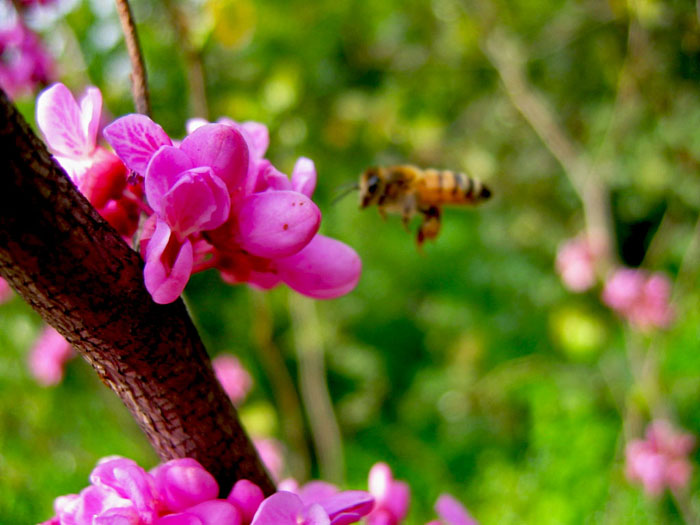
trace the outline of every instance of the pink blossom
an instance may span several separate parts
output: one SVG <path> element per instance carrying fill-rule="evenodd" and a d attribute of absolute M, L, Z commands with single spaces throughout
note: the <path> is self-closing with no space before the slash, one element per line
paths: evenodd
<path fill-rule="evenodd" d="M 54 62 L 52 57 L 44 48 L 38 36 L 24 25 L 18 15 L 13 13 L 12 19 L 0 27 L 0 86 L 12 99 L 28 95 L 39 86 L 48 83 L 54 75 Z"/>
<path fill-rule="evenodd" d="M 231 400 L 235 404 L 240 403 L 247 395 L 252 385 L 252 379 L 250 375 L 235 356 L 229 355 L 219 355 L 212 360 L 212 364 L 216 377 Z"/>
<path fill-rule="evenodd" d="M 78 103 L 66 86 L 58 82 L 45 90 L 37 97 L 36 120 L 54 157 L 80 190 L 107 221 L 124 237 L 131 238 L 137 227 L 140 213 L 142 192 L 140 182 L 129 183 L 127 179 L 127 168 L 117 156 L 97 143 L 102 107 L 102 96 L 98 88 L 88 87 Z"/>
<path fill-rule="evenodd" d="M 671 285 L 667 277 L 660 273 L 650 274 L 642 270 L 636 269 L 622 268 L 615 271 L 607 280 L 602 295 L 603 302 L 632 324 L 642 330 L 648 330 L 654 328 L 665 328 L 670 324 L 673 318 L 673 312 L 670 305 Z"/>
<path fill-rule="evenodd" d="M 251 122 L 238 124 L 226 118 L 214 125 L 198 120 L 188 122 L 189 135 L 176 147 L 159 126 L 142 115 L 127 115 L 105 128 L 104 134 L 117 153 L 131 170 L 145 175 L 146 197 L 155 214 L 145 226 L 142 238 L 142 253 L 145 260 L 144 281 L 155 302 L 164 303 L 173 301 L 180 295 L 192 273 L 209 268 L 218 268 L 224 281 L 232 284 L 245 282 L 266 290 L 284 282 L 301 293 L 317 298 L 334 298 L 349 292 L 359 280 L 361 264 L 355 251 L 340 242 L 318 235 L 321 213 L 310 199 L 316 184 L 316 171 L 312 160 L 300 158 L 290 178 L 276 169 L 264 156 L 270 138 L 265 125 Z"/>
<path fill-rule="evenodd" d="M 389 465 L 380 462 L 375 464 L 370 470 L 368 482 L 369 490 L 376 502 L 375 506 L 368 518 L 368 525 L 395 525 L 402 522 L 408 511 L 410 500 L 410 489 L 407 483 L 395 480 Z"/>
<path fill-rule="evenodd" d="M 45 325 L 38 339 L 30 351 L 28 358 L 28 363 L 30 372 L 39 383 L 44 386 L 50 386 L 55 385 L 61 382 L 63 378 L 65 363 L 75 357 L 75 353 L 70 344 L 65 338 L 54 329 Z"/>
<path fill-rule="evenodd" d="M 689 481 L 692 471 L 692 466 L 687 456 L 693 449 L 695 441 L 692 435 L 678 431 L 668 422 L 664 420 L 655 420 L 647 427 L 645 440 L 632 440 L 626 447 L 626 472 L 629 480 L 641 482 L 648 495 L 660 495 L 665 488 L 677 489 L 686 486 Z"/>
<path fill-rule="evenodd" d="M 595 263 L 597 255 L 597 251 L 591 241 L 584 235 L 580 235 L 563 243 L 558 249 L 555 266 L 565 286 L 570 290 L 574 292 L 582 292 L 587 290 L 593 286 L 596 280 Z"/>
<path fill-rule="evenodd" d="M 0 278 L 0 305 L 10 300 L 13 294 L 12 289 L 9 284 L 5 279 Z"/>

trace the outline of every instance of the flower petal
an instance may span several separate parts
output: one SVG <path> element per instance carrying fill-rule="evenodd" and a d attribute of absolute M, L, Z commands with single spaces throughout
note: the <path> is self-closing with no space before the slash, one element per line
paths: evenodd
<path fill-rule="evenodd" d="M 96 145 L 97 141 L 97 134 L 99 129 L 102 106 L 102 96 L 100 90 L 93 86 L 89 86 L 80 101 L 80 115 L 83 134 L 88 144 Z"/>
<path fill-rule="evenodd" d="M 270 258 L 289 256 L 301 250 L 312 238 L 318 230 L 321 218 L 320 210 L 312 201 L 302 194 L 291 191 L 271 191 L 249 195 L 244 201 L 239 212 L 239 225 L 242 247 L 254 255 Z"/>
<path fill-rule="evenodd" d="M 69 89 L 64 84 L 56 83 L 45 90 L 38 96 L 36 108 L 36 121 L 44 136 L 49 147 L 53 153 L 74 159 L 80 158 L 89 155 L 95 147 L 94 140 L 90 141 L 85 134 L 81 116 L 81 110 Z"/>
<path fill-rule="evenodd" d="M 103 134 L 105 138 L 129 169 L 141 175 L 145 175 L 148 164 L 152 157 L 161 146 L 171 146 L 172 142 L 162 128 L 145 115 L 137 114 L 130 114 L 116 120 L 103 129 Z"/>
<path fill-rule="evenodd" d="M 294 255 L 277 260 L 278 272 L 283 281 L 289 286 L 298 292 L 317 299 L 332 299 L 343 295 L 351 291 L 356 285 L 359 279 L 361 271 L 361 261 L 355 250 L 340 241 L 320 235 L 315 236 L 306 247 Z"/>
<path fill-rule="evenodd" d="M 244 136 L 249 146 L 251 157 L 259 160 L 264 157 L 266 151 L 269 145 L 269 133 L 268 128 L 264 124 L 252 121 L 248 121 L 241 124 L 240 125 L 243 130 Z"/>
<path fill-rule="evenodd" d="M 188 236 L 201 231 L 214 229 L 222 225 L 228 219 L 230 208 L 230 200 L 227 189 L 223 181 L 212 172 L 211 168 L 201 167 L 184 172 L 179 178 L 175 184 L 163 197 L 160 213 L 181 241 Z"/>
<path fill-rule="evenodd" d="M 360 491 L 344 491 L 319 502 L 330 518 L 333 525 L 345 525 L 356 522 L 362 517 L 370 513 L 374 504 L 374 498 L 368 492 Z"/>
<path fill-rule="evenodd" d="M 225 500 L 214 499 L 209 501 L 204 502 L 187 509 L 186 513 L 192 515 L 197 516 L 201 521 L 202 525 L 241 525 L 242 521 L 240 512 L 233 504 Z"/>
<path fill-rule="evenodd" d="M 304 509 L 301 514 L 299 523 L 302 525 L 330 525 L 330 520 L 324 509 L 319 504 L 314 504 Z"/>
<path fill-rule="evenodd" d="M 183 140 L 180 147 L 192 160 L 194 166 L 206 166 L 211 167 L 215 174 L 223 180 L 231 192 L 243 184 L 248 170 L 249 154 L 247 145 L 241 133 L 235 128 L 220 124 L 205 124 L 197 129 Z"/>
<path fill-rule="evenodd" d="M 162 202 L 166 193 L 175 185 L 181 173 L 193 168 L 192 160 L 183 152 L 178 148 L 171 146 L 163 146 L 152 156 L 145 171 L 144 170 L 146 196 L 150 206 L 157 213 L 161 213 L 162 207 Z"/>
<path fill-rule="evenodd" d="M 291 182 L 293 190 L 302 193 L 308 197 L 312 196 L 316 186 L 317 178 L 317 174 L 314 162 L 310 159 L 301 156 L 297 161 L 292 172 Z"/>
<path fill-rule="evenodd" d="M 155 481 L 155 486 L 160 497 L 170 512 L 177 512 L 182 511 L 194 505 L 217 498 L 218 492 L 218 484 L 212 475 L 204 469 L 200 463 L 191 458 L 182 458 L 168 461 L 152 470 L 151 474 Z"/>
<path fill-rule="evenodd" d="M 448 494 L 442 494 L 438 499 L 435 506 L 435 509 L 438 515 L 449 525 L 477 525 L 477 521 L 472 517 L 461 503 Z"/>
<path fill-rule="evenodd" d="M 154 234 L 148 244 L 146 251 L 146 263 L 144 269 L 144 282 L 155 303 L 164 304 L 173 302 L 180 296 L 188 281 L 193 267 L 193 251 L 191 242 L 187 239 L 181 244 L 171 235 L 171 231 L 165 222 L 158 220 Z"/>
<path fill-rule="evenodd" d="M 261 489 L 253 483 L 244 479 L 237 481 L 226 500 L 234 504 L 241 512 L 245 523 L 250 523 L 254 517 L 255 513 L 264 499 L 264 495 Z"/>
<path fill-rule="evenodd" d="M 254 516 L 251 525 L 297 525 L 297 519 L 304 508 L 304 506 L 300 498 L 294 494 L 287 492 L 281 491 L 274 494 L 263 501 Z"/>

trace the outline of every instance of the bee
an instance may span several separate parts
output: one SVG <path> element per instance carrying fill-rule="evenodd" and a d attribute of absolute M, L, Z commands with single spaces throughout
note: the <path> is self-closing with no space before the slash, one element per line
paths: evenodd
<path fill-rule="evenodd" d="M 463 173 L 446 170 L 423 169 L 410 165 L 400 165 L 387 167 L 371 167 L 362 174 L 359 181 L 360 209 L 376 204 L 381 216 L 385 218 L 387 212 L 401 214 L 403 224 L 407 231 L 410 220 L 417 213 L 422 215 L 422 221 L 417 233 L 417 243 L 420 250 L 425 241 L 435 239 L 439 233 L 441 224 L 441 207 L 445 205 L 468 206 L 477 204 L 491 197 L 491 191 L 480 181 Z"/>

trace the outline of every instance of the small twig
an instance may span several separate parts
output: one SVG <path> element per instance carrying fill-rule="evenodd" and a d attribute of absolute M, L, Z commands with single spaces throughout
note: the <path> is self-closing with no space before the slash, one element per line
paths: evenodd
<path fill-rule="evenodd" d="M 132 13 L 129 5 L 128 0 L 115 0 L 118 13 L 124 34 L 128 53 L 132 66 L 132 72 L 130 76 L 132 88 L 132 94 L 137 112 L 151 117 L 151 109 L 147 81 L 147 75 L 142 53 L 139 43 L 138 35 Z"/>
<path fill-rule="evenodd" d="M 514 105 L 541 139 L 544 144 L 561 165 L 583 205 L 588 235 L 600 247 L 601 253 L 599 264 L 601 272 L 606 272 L 612 263 L 613 235 L 605 187 L 594 173 L 591 164 L 583 153 L 556 120 L 549 106 L 540 94 L 527 82 L 523 69 L 523 62 L 518 53 L 516 44 L 504 33 L 494 30 L 483 46 L 483 50 L 500 76 L 507 93 Z"/>
<path fill-rule="evenodd" d="M 340 484 L 344 477 L 344 463 L 342 439 L 338 423 L 333 410 L 333 406 L 327 384 L 320 322 L 314 301 L 291 292 L 289 302 L 295 341 L 298 355 L 301 393 L 309 420 L 320 466 L 321 476 L 324 480 Z"/>

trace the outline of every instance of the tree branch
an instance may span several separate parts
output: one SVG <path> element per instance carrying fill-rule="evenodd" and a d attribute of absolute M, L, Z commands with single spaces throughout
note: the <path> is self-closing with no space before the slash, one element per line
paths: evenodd
<path fill-rule="evenodd" d="M 239 422 L 234 408 L 216 380 L 203 345 L 181 301 L 162 306 L 153 302 L 143 284 L 141 259 L 98 214 L 53 161 L 45 147 L 0 89 L 0 151 L 5 167 L 0 182 L 0 274 L 51 326 L 58 330 L 95 369 L 100 377 L 123 401 L 163 460 L 189 456 L 199 461 L 219 482 L 222 494 L 226 493 L 237 479 L 246 478 L 256 483 L 269 495 L 274 488 Z"/>

